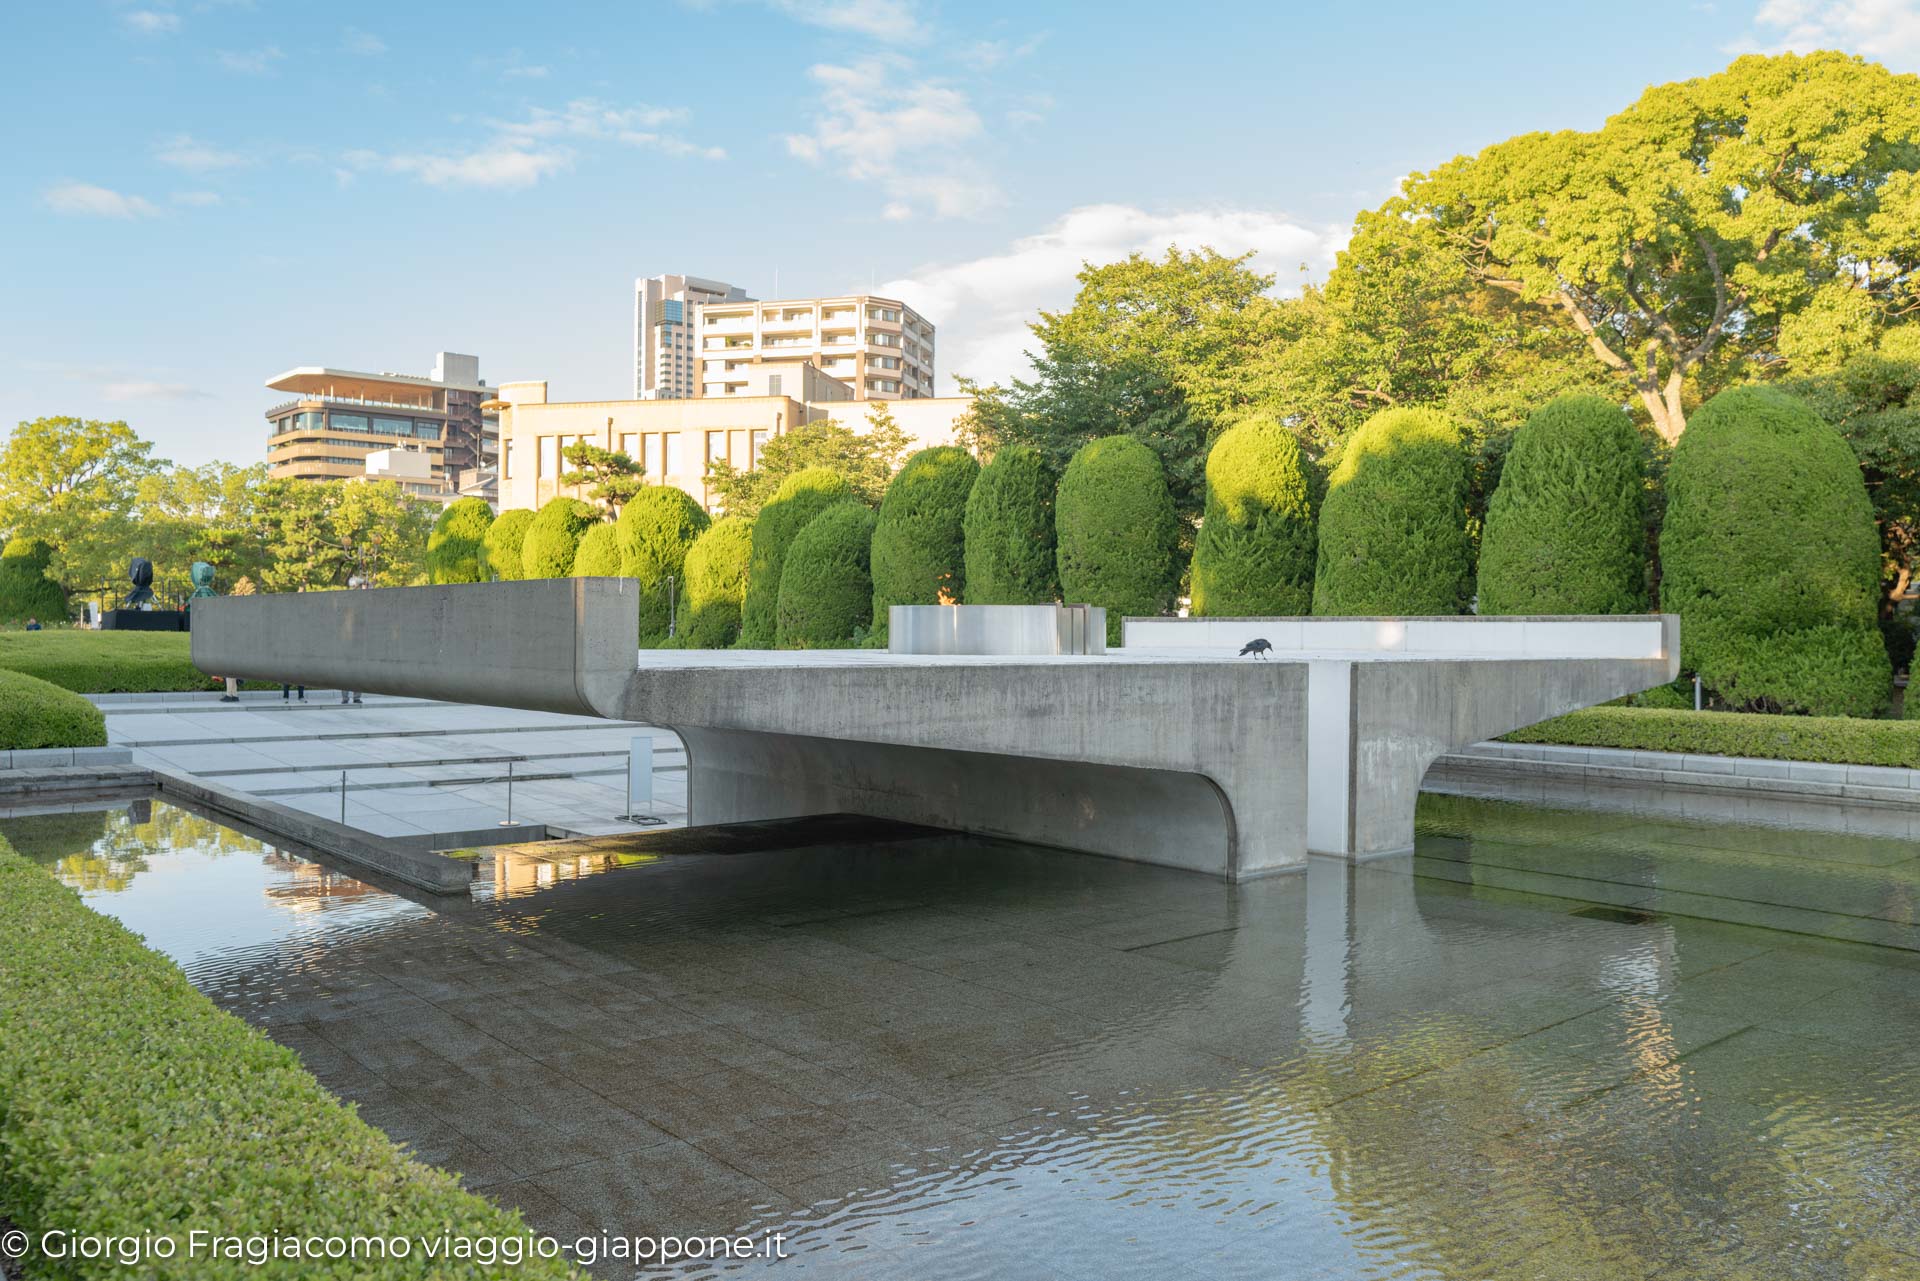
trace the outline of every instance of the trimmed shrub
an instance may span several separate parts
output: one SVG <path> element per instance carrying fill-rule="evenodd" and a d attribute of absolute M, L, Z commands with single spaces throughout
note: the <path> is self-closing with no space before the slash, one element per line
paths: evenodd
<path fill-rule="evenodd" d="M 62 623 L 68 619 L 66 594 L 59 584 L 47 575 L 54 549 L 42 540 L 15 538 L 7 543 L 0 557 L 0 621 L 16 622 L 37 619 L 43 623 Z"/>
<path fill-rule="evenodd" d="M 1920 726 L 1897 720 L 1659 709 L 1602 706 L 1569 713 L 1505 735 L 1503 741 L 1761 758 L 1765 759 L 1920 768 Z"/>
<path fill-rule="evenodd" d="M 745 517 L 730 516 L 713 523 L 689 548 L 684 564 L 685 592 L 681 609 L 681 624 L 676 639 L 684 648 L 728 648 L 739 640 L 754 522 Z"/>
<path fill-rule="evenodd" d="M 619 547 L 615 528 L 611 523 L 601 522 L 591 526 L 580 539 L 576 549 L 571 575 L 577 577 L 619 577 L 621 568 Z"/>
<path fill-rule="evenodd" d="M 1562 395 L 1535 412 L 1514 435 L 1497 487 L 1488 506 L 1478 566 L 1478 613 L 1485 615 L 1548 614 L 1626 614 L 1646 609 L 1645 465 L 1641 442 L 1627 415 L 1616 405 L 1592 394 Z"/>
<path fill-rule="evenodd" d="M 980 473 L 979 464 L 968 451 L 957 446 L 939 446 L 920 450 L 910 456 L 886 489 L 874 527 L 871 557 L 873 596 L 871 610 L 873 633 L 884 644 L 890 605 L 957 603 L 964 599 L 966 574 L 963 523 L 970 492 Z"/>
<path fill-rule="evenodd" d="M 1314 521 L 1311 467 L 1292 433 L 1272 418 L 1261 416 L 1237 424 L 1218 437 L 1207 458 L 1204 518 L 1196 540 L 1191 573 L 1191 612 L 1196 616 L 1242 616 L 1299 615 L 1311 612 L 1317 535 Z"/>
<path fill-rule="evenodd" d="M 684 566 L 689 550 L 711 524 L 710 517 L 687 493 L 676 486 L 666 485 L 645 488 L 624 505 L 616 525 L 620 555 L 620 574 L 639 581 L 639 639 L 642 646 L 658 645 L 666 636 L 669 620 L 668 577 L 675 580 L 674 590 L 684 602 L 688 595 Z"/>
<path fill-rule="evenodd" d="M 1177 534 L 1173 504 L 1159 460 L 1147 446 L 1130 436 L 1118 435 L 1094 439 L 1072 455 L 1058 488 L 1055 503 L 1058 577 L 1064 601 L 1105 607 L 1109 645 L 1120 644 L 1122 620 L 1129 615 L 1159 615 L 1169 609 L 1177 588 L 1174 555 Z"/>
<path fill-rule="evenodd" d="M 599 509 L 578 499 L 561 496 L 551 499 L 539 509 L 526 529 L 522 550 L 522 579 L 547 579 L 571 576 L 580 542 L 593 527 L 601 522 Z"/>
<path fill-rule="evenodd" d="M 1466 527 L 1470 463 L 1459 426 L 1443 414 L 1423 409 L 1389 409 L 1372 416 L 1348 441 L 1330 478 L 1320 517 L 1313 605 L 1314 614 L 1343 616 L 1460 614 L 1467 607 L 1472 581 L 1471 545 Z"/>
<path fill-rule="evenodd" d="M 217 682 L 194 666 L 190 654 L 191 636 L 184 633 L 61 630 L 57 631 L 0 633 L 0 668 L 20 672 L 80 694 L 113 693 L 184 692 L 208 689 Z"/>
<path fill-rule="evenodd" d="M 1053 505 L 1057 483 L 1039 451 L 1020 444 L 1001 447 L 979 473 L 967 497 L 963 521 L 965 601 L 971 604 L 1038 604 L 1058 599 L 1057 562 Z"/>
<path fill-rule="evenodd" d="M 489 581 L 492 575 L 486 538 L 494 521 L 492 510 L 483 498 L 468 496 L 448 504 L 437 520 L 428 538 L 426 560 L 430 583 L 436 584 L 457 584 Z"/>
<path fill-rule="evenodd" d="M 1667 510 L 1661 544 L 1663 608 L 1681 614 L 1682 661 L 1721 702 L 1736 710 L 1868 715 L 1888 700 L 1892 672 L 1878 629 L 1879 540 L 1860 467 L 1844 439 L 1801 401 L 1773 387 L 1747 386 L 1724 390 L 1696 412 L 1676 447 L 1666 476 Z"/>
<path fill-rule="evenodd" d="M 852 496 L 845 477 L 825 467 L 808 467 L 790 476 L 756 516 L 752 530 L 752 548 L 744 601 L 740 644 L 747 648 L 769 648 L 775 646 L 778 608 L 784 562 L 788 547 L 800 530 L 822 511 Z"/>
<path fill-rule="evenodd" d="M 484 540 L 488 565 L 495 576 L 504 582 L 526 578 L 523 565 L 524 540 L 535 515 L 533 511 L 526 509 L 513 509 L 501 513 L 488 528 Z"/>
<path fill-rule="evenodd" d="M 870 570 L 871 549 L 876 523 L 875 513 L 856 501 L 846 499 L 827 508 L 800 530 L 786 550 L 777 607 L 776 648 L 787 649 L 844 648 L 857 644 L 857 633 L 869 627 L 872 617 L 873 588 Z"/>
<path fill-rule="evenodd" d="M 0 750 L 100 746 L 107 744 L 103 714 L 86 698 L 41 679 L 15 671 L 0 669 Z"/>
<path fill-rule="evenodd" d="M 109 1259 L 28 1260 L 29 1276 L 102 1279 L 130 1272 L 155 1281 L 234 1281 L 268 1275 L 383 1279 L 482 1274 L 477 1265 L 435 1267 L 419 1257 L 285 1262 L 262 1267 L 187 1250 L 187 1235 L 288 1238 L 356 1233 L 415 1238 L 524 1236 L 529 1230 L 522 1217 L 463 1189 L 456 1177 L 419 1163 L 320 1085 L 293 1052 L 212 1003 L 172 964 L 117 921 L 88 909 L 78 895 L 0 841 L 0 929 L 8 960 L 0 969 L 0 1147 L 8 1159 L 0 1188 L 0 1217 L 35 1238 L 54 1229 L 169 1235 L 177 1246 L 171 1259 L 149 1255 L 130 1270 Z M 562 1261 L 531 1258 L 512 1272 L 529 1280 L 580 1275 Z"/>

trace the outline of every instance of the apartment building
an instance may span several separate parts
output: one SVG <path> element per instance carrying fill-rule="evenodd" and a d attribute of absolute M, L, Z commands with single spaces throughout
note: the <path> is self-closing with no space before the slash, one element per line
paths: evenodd
<path fill-rule="evenodd" d="M 441 351 L 429 376 L 344 370 L 317 366 L 296 367 L 266 380 L 266 387 L 292 396 L 264 413 L 269 425 L 267 456 L 270 477 L 315 480 L 348 479 L 366 476 L 368 455 L 394 449 L 423 455 L 428 475 L 422 483 L 457 491 L 495 467 L 498 451 L 498 419 L 486 406 L 495 394 L 479 376 L 478 357 Z"/>
<path fill-rule="evenodd" d="M 703 303 L 695 311 L 694 344 L 698 362 L 696 397 L 717 398 L 751 395 L 763 383 L 754 370 L 767 363 L 804 361 L 847 386 L 853 400 L 933 398 L 934 394 L 934 326 L 898 300 L 869 294 L 838 297 Z"/>
<path fill-rule="evenodd" d="M 694 324 L 696 309 L 703 304 L 747 301 L 745 290 L 720 281 L 685 275 L 665 274 L 635 280 L 634 313 L 634 397 L 641 400 L 691 398 L 697 394 Z"/>

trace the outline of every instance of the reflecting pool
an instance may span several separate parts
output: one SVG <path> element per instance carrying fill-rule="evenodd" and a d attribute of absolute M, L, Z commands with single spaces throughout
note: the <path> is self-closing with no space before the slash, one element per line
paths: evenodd
<path fill-rule="evenodd" d="M 174 957 L 212 998 L 283 1040 L 363 1116 L 556 1236 L 781 1230 L 791 1258 L 684 1268 L 674 1275 L 851 1278 L 1904 1278 L 1920 1275 L 1920 952 L 1908 950 L 1920 844 L 1428 797 L 1416 856 L 1235 886 L 1146 866 L 950 836 L 689 847 L 485 854 L 474 896 L 448 903 L 376 888 L 156 801 L 103 813 L 0 818 L 0 833 Z"/>

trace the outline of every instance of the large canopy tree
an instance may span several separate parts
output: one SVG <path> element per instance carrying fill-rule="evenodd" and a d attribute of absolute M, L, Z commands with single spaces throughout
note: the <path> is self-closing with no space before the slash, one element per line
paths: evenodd
<path fill-rule="evenodd" d="M 136 545 L 138 492 L 141 481 L 166 465 L 151 457 L 152 446 L 124 423 L 55 416 L 20 423 L 0 452 L 0 533 L 41 539 L 54 550 L 50 574 L 70 590 L 125 583 L 129 554 L 144 554 Z"/>

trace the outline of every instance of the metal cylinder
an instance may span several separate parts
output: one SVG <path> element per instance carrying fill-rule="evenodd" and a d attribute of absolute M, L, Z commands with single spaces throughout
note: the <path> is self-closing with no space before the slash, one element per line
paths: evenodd
<path fill-rule="evenodd" d="M 892 653 L 1015 656 L 1105 653 L 1106 618 L 1104 608 L 1082 605 L 893 605 L 889 610 L 889 649 Z"/>

